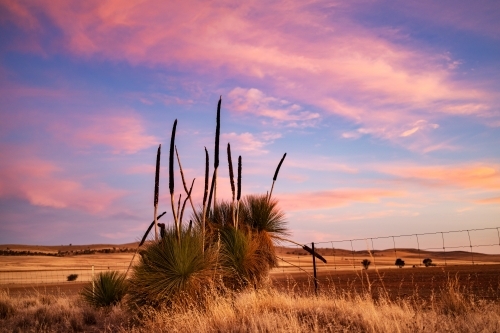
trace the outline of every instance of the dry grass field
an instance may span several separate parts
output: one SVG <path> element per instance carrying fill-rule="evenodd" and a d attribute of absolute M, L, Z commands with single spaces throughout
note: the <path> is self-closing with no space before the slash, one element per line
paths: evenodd
<path fill-rule="evenodd" d="M 0 284 L 0 332 L 246 332 L 472 332 L 500 332 L 500 263 L 500 256 L 474 254 L 474 265 L 471 265 L 471 254 L 466 252 L 442 253 L 429 253 L 398 249 L 396 254 L 407 262 L 404 268 L 396 268 L 394 250 L 378 251 L 374 254 L 336 250 L 334 255 L 326 250 L 319 250 L 329 263 L 318 262 L 319 295 L 314 294 L 311 256 L 286 248 L 278 248 L 278 255 L 287 261 L 271 272 L 269 284 L 263 289 L 238 293 L 214 291 L 205 303 L 180 308 L 144 309 L 142 313 L 131 313 L 124 304 L 107 309 L 92 309 L 78 295 L 85 283 L 80 278 L 71 282 L 65 280 L 66 275 L 79 267 L 126 268 L 133 253 L 112 253 L 58 257 L 36 256 L 0 256 L 0 275 L 9 271 L 17 271 L 20 276 L 39 270 L 61 272 L 53 282 L 40 284 L 28 283 L 24 280 Z M 20 251 L 60 251 L 60 247 L 19 247 Z M 420 265 L 422 258 L 432 258 L 436 266 L 426 267 Z M 372 263 L 368 270 L 363 270 L 361 264 L 362 259 L 369 259 Z M 82 246 L 82 248 L 112 248 L 112 245 Z M 0 249 L 6 247 L 16 249 L 15 245 L 1 245 Z"/>
<path fill-rule="evenodd" d="M 376 251 L 372 254 L 365 251 L 352 252 L 344 250 L 318 249 L 327 261 L 326 265 L 317 259 L 317 269 L 320 288 L 329 287 L 356 289 L 362 291 L 370 286 L 374 288 L 384 285 L 392 297 L 412 294 L 416 288 L 425 296 L 434 287 L 442 287 L 449 277 L 458 277 L 461 283 L 474 288 L 480 297 L 496 297 L 500 279 L 500 255 L 496 255 L 473 253 L 474 265 L 471 264 L 471 253 L 459 251 L 446 253 L 418 251 L 411 249 L 397 249 L 396 255 L 393 250 Z M 52 256 L 0 256 L 0 289 L 8 288 L 12 291 L 39 288 L 46 290 L 63 290 L 68 293 L 77 293 L 86 282 L 90 281 L 93 267 L 95 273 L 107 270 L 126 271 L 134 253 L 97 253 L 85 255 L 72 255 L 60 257 Z M 270 276 L 274 284 L 282 289 L 293 284 L 296 291 L 309 290 L 312 286 L 313 265 L 311 256 L 301 249 L 277 247 L 277 255 L 286 261 L 280 261 L 280 267 L 273 270 Z M 10 249 L 19 251 L 46 252 L 56 253 L 62 251 L 93 249 L 114 249 L 137 248 L 137 243 L 115 245 L 32 246 L 22 245 L 0 245 L 0 250 Z M 406 266 L 401 269 L 394 265 L 396 256 L 405 260 Z M 436 266 L 424 267 L 421 261 L 425 258 L 431 258 Z M 369 259 L 372 263 L 367 271 L 361 268 L 362 259 Z M 79 274 L 76 281 L 68 282 L 66 277 L 71 274 Z"/>
<path fill-rule="evenodd" d="M 63 293 L 53 294 L 34 292 L 13 297 L 6 292 L 0 292 L 0 332 L 312 332 L 498 332 L 500 328 L 500 307 L 498 303 L 478 298 L 459 286 L 454 279 L 450 279 L 444 288 L 435 290 L 436 297 L 425 299 L 416 294 L 395 300 L 386 297 L 372 298 L 370 293 L 324 288 L 318 296 L 294 292 L 294 290 L 277 290 L 271 287 L 255 291 L 251 290 L 240 293 L 225 293 L 215 292 L 202 304 L 164 308 L 145 308 L 138 312 L 131 312 L 124 304 L 105 309 L 92 309 L 77 296 L 68 296 Z"/>

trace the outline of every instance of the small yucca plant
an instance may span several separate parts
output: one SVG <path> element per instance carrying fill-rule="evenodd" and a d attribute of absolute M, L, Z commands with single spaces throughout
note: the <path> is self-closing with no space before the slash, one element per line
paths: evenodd
<path fill-rule="evenodd" d="M 84 287 L 81 293 L 84 300 L 93 307 L 104 307 L 116 304 L 120 302 L 127 292 L 128 288 L 128 284 L 125 278 L 125 274 L 115 271 L 100 272 L 94 279 L 92 283 L 90 283 Z"/>
<path fill-rule="evenodd" d="M 128 303 L 133 308 L 146 305 L 155 306 L 167 304 L 180 299 L 195 298 L 203 294 L 204 288 L 208 287 L 214 275 L 215 264 L 215 255 L 213 249 L 209 247 L 203 251 L 203 240 L 200 230 L 196 228 L 192 232 L 182 231 L 178 242 L 176 229 L 170 228 L 165 230 L 165 235 L 162 240 L 151 243 L 141 254 L 140 262 L 134 267 L 130 281 L 131 287 L 129 291 Z"/>

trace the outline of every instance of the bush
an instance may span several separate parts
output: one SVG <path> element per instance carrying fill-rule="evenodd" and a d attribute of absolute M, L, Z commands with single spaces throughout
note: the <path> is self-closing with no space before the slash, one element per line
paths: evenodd
<path fill-rule="evenodd" d="M 401 259 L 399 258 L 395 261 L 395 265 L 399 267 L 400 268 L 404 267 L 405 266 L 405 262 Z"/>
<path fill-rule="evenodd" d="M 368 269 L 371 263 L 371 261 L 367 259 L 365 259 L 361 261 L 361 263 L 365 270 Z"/>
<path fill-rule="evenodd" d="M 124 273 L 120 273 L 115 271 L 100 272 L 94 279 L 93 282 L 85 286 L 81 294 L 84 300 L 93 307 L 103 307 L 113 305 L 119 303 L 127 292 L 128 286 Z"/>
<path fill-rule="evenodd" d="M 425 267 L 433 266 L 432 261 L 432 259 L 428 258 L 427 258 L 423 260 L 423 265 L 424 263 Z"/>
<path fill-rule="evenodd" d="M 74 281 L 78 278 L 78 274 L 71 274 L 67 276 L 67 281 Z"/>

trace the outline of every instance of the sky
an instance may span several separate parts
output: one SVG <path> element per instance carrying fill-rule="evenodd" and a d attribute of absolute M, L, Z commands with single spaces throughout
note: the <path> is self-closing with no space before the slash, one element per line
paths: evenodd
<path fill-rule="evenodd" d="M 234 163 L 240 154 L 243 161 L 242 194 L 265 194 L 271 187 L 274 170 L 285 151 L 287 155 L 272 193 L 286 215 L 292 238 L 302 243 L 452 230 L 500 227 L 500 5 L 499 1 L 393 1 L 389 0 L 317 1 L 142 1 L 120 0 L 75 2 L 52 0 L 0 0 L 0 243 L 51 244 L 127 243 L 139 239 L 153 218 L 154 173 L 157 147 L 162 144 L 159 211 L 168 211 L 162 222 L 172 224 L 168 179 L 168 149 L 173 121 L 178 120 L 176 141 L 187 182 L 195 178 L 193 198 L 197 207 L 202 202 L 206 146 L 213 162 L 216 106 L 222 95 L 220 161 L 217 198 L 228 200 L 231 196 L 225 148 L 230 142 Z M 175 193 L 185 195 L 176 165 Z M 490 236 L 476 236 L 475 245 Z"/>

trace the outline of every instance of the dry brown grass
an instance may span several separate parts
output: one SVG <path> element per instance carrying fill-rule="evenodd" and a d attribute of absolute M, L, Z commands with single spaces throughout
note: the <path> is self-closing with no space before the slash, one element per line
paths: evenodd
<path fill-rule="evenodd" d="M 436 291 L 431 299 L 423 299 L 417 295 L 393 301 L 383 298 L 374 301 L 367 292 L 363 294 L 331 289 L 323 291 L 318 297 L 296 293 L 292 291 L 281 292 L 271 287 L 265 289 L 240 293 L 215 293 L 206 299 L 204 305 L 196 304 L 160 309 L 143 309 L 143 313 L 130 313 L 125 306 L 121 305 L 102 310 L 88 308 L 77 296 L 53 295 L 37 293 L 14 297 L 5 292 L 0 293 L 1 332 L 311 332 L 500 332 L 500 306 L 498 302 L 480 300 L 465 292 L 452 277 L 447 287 Z"/>

